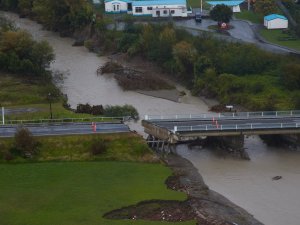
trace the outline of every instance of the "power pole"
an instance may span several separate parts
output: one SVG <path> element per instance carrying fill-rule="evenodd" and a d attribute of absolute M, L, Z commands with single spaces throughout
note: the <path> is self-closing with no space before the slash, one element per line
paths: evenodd
<path fill-rule="evenodd" d="M 201 12 L 202 14 L 203 6 L 203 0 L 201 0 Z"/>
<path fill-rule="evenodd" d="M 252 0 L 248 0 L 248 11 L 250 11 L 250 1 Z"/>

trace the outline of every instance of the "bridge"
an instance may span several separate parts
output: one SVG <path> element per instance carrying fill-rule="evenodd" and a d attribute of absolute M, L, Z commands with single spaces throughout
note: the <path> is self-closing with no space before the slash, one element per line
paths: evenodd
<path fill-rule="evenodd" d="M 189 141 L 201 138 L 203 139 L 208 137 L 214 141 L 218 140 L 226 143 L 229 147 L 239 151 L 239 152 L 243 149 L 244 135 L 261 135 L 284 134 L 296 134 L 300 133 L 300 111 L 296 110 L 292 111 L 277 111 L 255 112 L 214 113 L 194 115 L 180 115 L 158 116 L 152 116 L 146 115 L 142 123 L 145 132 L 149 135 L 147 139 L 148 143 L 153 147 L 159 147 L 184 141 Z"/>

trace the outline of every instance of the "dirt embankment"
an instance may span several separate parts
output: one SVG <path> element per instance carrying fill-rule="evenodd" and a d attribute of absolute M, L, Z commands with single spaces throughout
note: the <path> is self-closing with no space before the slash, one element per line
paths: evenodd
<path fill-rule="evenodd" d="M 154 200 L 141 202 L 136 205 L 130 206 L 115 210 L 104 215 L 105 218 L 114 219 L 138 219 L 160 221 L 171 221 L 169 222 L 181 221 L 196 220 L 198 225 L 263 225 L 250 214 L 243 209 L 237 206 L 221 195 L 209 189 L 195 167 L 187 160 L 179 156 L 170 154 L 165 159 L 166 164 L 172 169 L 174 175 L 170 177 L 166 180 L 166 185 L 171 189 L 184 192 L 188 195 L 187 200 L 181 202 L 179 201 L 170 201 Z"/>

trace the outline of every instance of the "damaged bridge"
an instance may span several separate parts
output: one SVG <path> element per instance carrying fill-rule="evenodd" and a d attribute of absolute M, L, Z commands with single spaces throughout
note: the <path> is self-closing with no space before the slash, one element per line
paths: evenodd
<path fill-rule="evenodd" d="M 142 123 L 145 133 L 149 134 L 147 141 L 150 146 L 157 149 L 162 148 L 182 142 L 208 139 L 214 142 L 218 142 L 235 153 L 239 153 L 242 158 L 248 158 L 247 154 L 244 150 L 244 135 L 260 135 L 291 134 L 295 135 L 300 133 L 300 111 L 295 110 L 293 111 L 278 111 L 256 112 L 219 113 L 219 114 L 214 113 L 194 115 L 151 116 L 146 115 Z"/>

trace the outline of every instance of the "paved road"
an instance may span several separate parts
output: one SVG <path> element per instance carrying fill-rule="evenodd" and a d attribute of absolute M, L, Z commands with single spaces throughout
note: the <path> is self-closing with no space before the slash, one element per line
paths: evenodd
<path fill-rule="evenodd" d="M 208 27 L 212 25 L 216 25 L 216 22 L 210 19 L 203 19 L 201 23 L 196 23 L 194 19 L 190 19 L 188 20 L 184 20 L 174 21 L 174 24 L 178 27 L 185 29 L 194 35 L 198 35 L 197 31 L 208 31 L 212 33 L 216 38 L 222 39 L 227 41 L 240 42 L 244 42 L 254 44 L 260 48 L 271 52 L 284 54 L 291 53 L 292 51 L 284 47 L 279 46 L 261 42 L 256 36 L 254 27 L 247 22 L 240 20 L 231 20 L 230 23 L 234 28 L 227 31 L 231 36 L 221 35 L 214 32 L 210 29 Z"/>
<path fill-rule="evenodd" d="M 34 136 L 39 136 L 62 135 L 81 134 L 104 133 L 114 133 L 129 132 L 129 128 L 125 124 L 119 123 L 96 123 L 96 131 L 93 130 L 91 123 L 66 123 L 64 124 L 53 124 L 51 125 L 47 124 L 29 125 L 23 126 L 30 130 Z M 13 137 L 18 127 L 17 125 L 9 126 L 4 126 L 0 125 L 0 137 Z"/>

